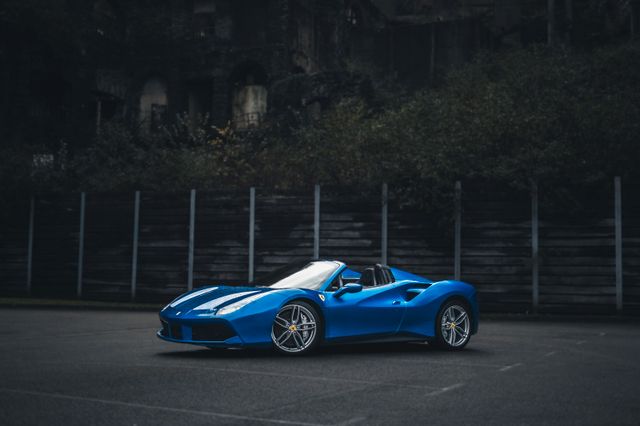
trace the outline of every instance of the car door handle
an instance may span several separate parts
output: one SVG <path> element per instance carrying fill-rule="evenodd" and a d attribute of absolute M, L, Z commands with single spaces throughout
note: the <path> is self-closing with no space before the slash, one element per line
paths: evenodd
<path fill-rule="evenodd" d="M 393 302 L 392 300 L 392 305 L 397 305 L 401 303 L 399 300 L 394 300 Z"/>

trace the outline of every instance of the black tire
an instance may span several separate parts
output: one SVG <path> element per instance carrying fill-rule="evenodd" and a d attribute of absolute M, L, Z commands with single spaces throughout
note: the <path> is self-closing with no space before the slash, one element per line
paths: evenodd
<path fill-rule="evenodd" d="M 462 299 L 453 299 L 444 303 L 437 314 L 435 326 L 436 337 L 430 343 L 441 349 L 453 351 L 461 350 L 469 343 L 471 336 L 471 311 L 468 304 Z M 452 311 L 454 316 L 460 318 L 463 312 L 467 315 L 464 318 L 451 321 Z M 460 325 L 450 326 L 452 322 Z"/>
<path fill-rule="evenodd" d="M 313 351 L 317 346 L 321 340 L 323 329 L 322 319 L 316 308 L 310 304 L 300 300 L 294 300 L 281 307 L 273 321 L 271 335 L 273 347 L 279 352 L 287 355 L 298 356 L 307 354 Z M 287 324 L 282 323 L 282 319 L 286 320 Z M 311 325 L 313 322 L 313 329 Z"/>

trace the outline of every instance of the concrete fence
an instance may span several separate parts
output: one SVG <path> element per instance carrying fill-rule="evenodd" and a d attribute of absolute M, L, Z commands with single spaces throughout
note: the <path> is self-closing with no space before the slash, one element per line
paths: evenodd
<path fill-rule="evenodd" d="M 292 260 L 323 257 L 341 259 L 358 268 L 378 262 L 386 263 L 435 279 L 461 279 L 477 286 L 484 311 L 534 312 L 633 313 L 640 311 L 640 197 L 636 185 L 624 185 L 615 177 L 608 191 L 581 190 L 586 211 L 564 217 L 544 207 L 544 191 L 534 184 L 529 191 L 517 191 L 457 182 L 453 189 L 452 220 L 446 225 L 395 196 L 385 183 L 377 196 L 356 196 L 346 193 L 325 193 L 319 185 L 308 193 L 276 194 L 254 188 L 241 192 L 192 191 L 181 194 L 136 193 L 132 194 L 85 194 L 62 196 L 43 195 L 10 205 L 0 230 L 0 292 L 7 294 L 98 299 L 164 301 L 179 293 L 209 283 L 241 284 Z"/>

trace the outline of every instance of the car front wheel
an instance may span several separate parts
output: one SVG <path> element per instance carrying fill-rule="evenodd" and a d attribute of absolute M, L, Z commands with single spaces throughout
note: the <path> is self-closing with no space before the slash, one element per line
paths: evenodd
<path fill-rule="evenodd" d="M 282 307 L 277 313 L 272 326 L 271 337 L 275 348 L 282 353 L 297 355 L 309 352 L 314 348 L 319 339 L 320 321 L 320 317 L 314 308 L 310 305 L 301 301 L 294 301 Z"/>

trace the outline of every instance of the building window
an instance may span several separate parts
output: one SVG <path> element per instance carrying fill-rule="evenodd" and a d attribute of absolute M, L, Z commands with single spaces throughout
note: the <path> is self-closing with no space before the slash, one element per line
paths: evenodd
<path fill-rule="evenodd" d="M 156 78 L 151 78 L 144 84 L 140 100 L 140 119 L 142 126 L 145 130 L 152 131 L 156 129 L 166 122 L 168 102 L 166 85 L 163 80 Z"/>
<path fill-rule="evenodd" d="M 355 27 L 361 26 L 362 22 L 362 19 L 360 11 L 357 5 L 353 3 L 349 3 L 345 11 L 345 17 L 347 22 L 350 26 Z"/>
<path fill-rule="evenodd" d="M 205 39 L 210 37 L 215 34 L 215 14 L 216 10 L 215 1 L 211 0 L 195 0 L 194 3 L 193 14 L 194 12 L 193 21 L 194 38 L 201 39 Z"/>
<path fill-rule="evenodd" d="M 248 47 L 263 46 L 267 41 L 267 32 L 269 12 L 269 0 L 234 0 L 232 8 L 233 28 L 234 40 L 239 46 Z"/>
<path fill-rule="evenodd" d="M 208 14 L 216 12 L 215 0 L 194 0 L 194 6 L 193 10 L 195 14 L 199 14 L 203 13 Z"/>
<path fill-rule="evenodd" d="M 291 59 L 293 64 L 304 72 L 312 72 L 316 69 L 317 59 L 316 20 L 314 17 L 313 10 L 294 2 L 291 7 L 291 29 L 292 27 Z"/>
<path fill-rule="evenodd" d="M 204 79 L 202 80 L 195 80 L 187 82 L 188 90 L 188 112 L 190 121 L 190 125 L 194 128 L 199 124 L 203 123 L 204 119 L 210 116 L 212 108 L 213 79 Z"/>
<path fill-rule="evenodd" d="M 97 17 L 100 17 L 112 19 L 116 19 L 117 15 L 115 9 L 110 1 L 106 0 L 96 0 L 93 5 L 93 10 Z"/>
<path fill-rule="evenodd" d="M 124 23 L 121 15 L 117 7 L 110 0 L 98 0 L 93 3 L 93 22 L 95 26 L 96 33 L 101 37 L 120 39 L 124 37 Z"/>
<path fill-rule="evenodd" d="M 214 15 L 210 14 L 198 14 L 194 16 L 194 26 L 193 24 L 194 35 L 196 39 L 206 39 L 212 37 L 215 33 L 215 22 Z"/>
<path fill-rule="evenodd" d="M 266 74 L 260 65 L 249 63 L 251 64 L 245 64 L 237 68 L 232 75 L 232 84 L 231 105 L 233 121 L 236 129 L 245 130 L 258 127 L 263 121 L 267 111 L 267 103 L 268 91 L 266 86 L 267 82 Z"/>

